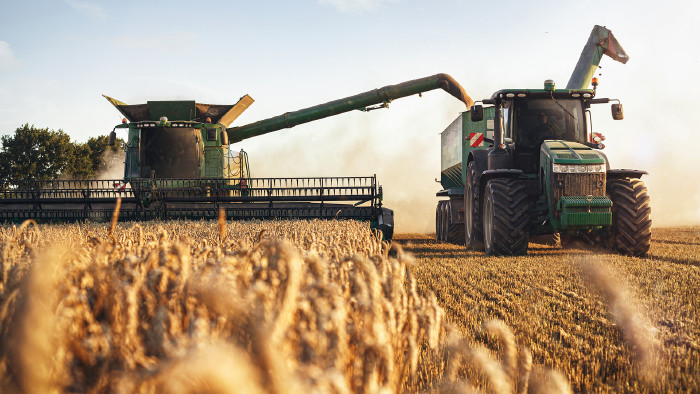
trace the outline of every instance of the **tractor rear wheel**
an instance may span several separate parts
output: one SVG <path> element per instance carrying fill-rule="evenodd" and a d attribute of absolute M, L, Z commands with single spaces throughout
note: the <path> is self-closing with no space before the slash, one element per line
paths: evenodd
<path fill-rule="evenodd" d="M 468 164 L 466 175 L 464 199 L 464 226 L 465 246 L 469 249 L 478 250 L 483 250 L 483 236 L 482 225 L 479 213 L 479 207 L 477 197 L 479 194 L 479 186 L 477 182 L 475 163 L 473 161 Z"/>
<path fill-rule="evenodd" d="M 498 178 L 488 181 L 484 195 L 483 214 L 482 218 L 483 223 L 484 245 L 486 255 L 500 255 L 509 256 L 526 254 L 528 246 L 528 233 L 527 228 L 529 221 L 527 211 L 529 206 L 526 186 L 521 180 Z"/>
<path fill-rule="evenodd" d="M 459 245 L 464 243 L 465 238 L 464 233 L 464 225 L 461 223 L 455 223 L 452 219 L 458 216 L 458 212 L 454 212 L 459 209 L 460 204 L 455 200 L 452 199 L 447 202 L 446 207 L 446 214 L 447 218 L 446 223 L 447 223 L 446 240 L 449 243 L 455 244 Z"/>
<path fill-rule="evenodd" d="M 650 199 L 643 181 L 633 178 L 623 178 L 610 181 L 607 186 L 608 196 L 612 201 L 612 225 L 609 240 L 610 247 L 622 254 L 641 257 L 646 256 L 649 250 L 651 237 Z"/>

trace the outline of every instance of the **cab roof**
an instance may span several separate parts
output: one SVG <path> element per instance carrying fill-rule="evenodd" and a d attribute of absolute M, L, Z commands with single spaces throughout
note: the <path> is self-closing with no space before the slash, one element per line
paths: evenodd
<path fill-rule="evenodd" d="M 582 97 L 587 98 L 591 98 L 595 97 L 595 91 L 591 89 L 557 89 L 552 91 L 543 89 L 503 89 L 495 92 L 491 97 L 492 101 L 499 98 L 509 98 L 513 97 L 520 98 L 548 98 L 552 97 L 559 98 L 578 98 Z"/>

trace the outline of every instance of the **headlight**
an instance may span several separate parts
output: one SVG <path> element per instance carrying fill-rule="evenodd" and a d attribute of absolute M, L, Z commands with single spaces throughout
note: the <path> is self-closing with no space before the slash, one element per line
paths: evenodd
<path fill-rule="evenodd" d="M 552 164 L 552 171 L 555 173 L 602 173 L 606 172 L 606 168 L 605 164 L 576 164 L 572 165 L 562 164 Z"/>

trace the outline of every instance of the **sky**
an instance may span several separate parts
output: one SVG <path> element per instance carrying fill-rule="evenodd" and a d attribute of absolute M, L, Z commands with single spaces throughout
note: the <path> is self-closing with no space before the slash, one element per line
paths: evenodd
<path fill-rule="evenodd" d="M 388 85 L 439 73 L 451 74 L 475 101 L 503 88 L 541 88 L 545 79 L 554 79 L 563 88 L 595 23 L 610 28 L 631 59 L 624 65 L 606 57 L 600 63 L 598 97 L 618 98 L 624 105 L 625 120 L 613 122 L 608 105 L 593 107 L 593 128 L 607 136 L 605 151 L 613 168 L 636 168 L 650 172 L 644 178 L 652 198 L 652 218 L 655 226 L 700 224 L 700 154 L 696 150 L 697 130 L 695 89 L 700 86 L 700 57 L 693 44 L 700 35 L 700 25 L 695 19 L 700 3 L 689 1 L 501 1 L 497 2 L 393 0 L 216 1 L 92 1 L 88 0 L 0 1 L 0 134 L 7 135 L 25 123 L 66 131 L 75 142 L 109 133 L 122 117 L 101 95 L 105 94 L 131 104 L 155 100 L 193 100 L 213 104 L 232 104 L 247 93 L 257 100 L 233 125 L 240 125 Z M 243 141 L 231 147 L 248 151 L 253 177 L 302 176 L 376 176 L 384 188 L 384 204 L 395 210 L 396 232 L 434 232 L 440 162 L 440 133 L 465 109 L 462 103 L 440 90 L 392 101 L 390 108 L 366 113 L 356 111 Z"/>

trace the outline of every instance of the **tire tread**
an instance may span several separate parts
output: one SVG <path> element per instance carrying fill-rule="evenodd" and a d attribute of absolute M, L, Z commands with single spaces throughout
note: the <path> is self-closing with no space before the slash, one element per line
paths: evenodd
<path fill-rule="evenodd" d="M 613 203 L 612 211 L 613 217 L 610 239 L 611 247 L 622 254 L 640 257 L 646 256 L 650 248 L 651 238 L 651 213 L 650 198 L 644 182 L 639 179 L 631 178 L 621 178 L 608 182 L 608 194 Z"/>

